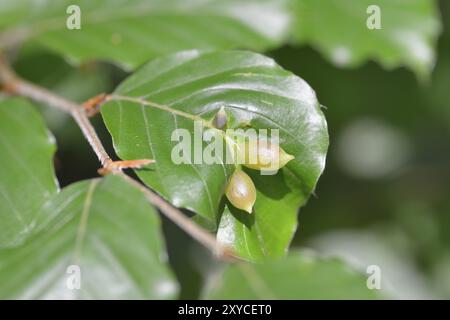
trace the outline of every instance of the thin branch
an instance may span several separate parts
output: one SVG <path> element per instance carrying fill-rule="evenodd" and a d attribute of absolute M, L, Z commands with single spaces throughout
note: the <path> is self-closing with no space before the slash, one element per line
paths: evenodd
<path fill-rule="evenodd" d="M 153 205 L 154 205 L 164 213 L 166 217 L 176 224 L 187 233 L 204 246 L 212 251 L 217 256 L 225 260 L 232 260 L 236 258 L 232 251 L 229 247 L 219 244 L 213 236 L 200 227 L 194 222 L 180 211 L 167 202 L 159 196 L 138 182 L 122 172 L 115 173 L 120 175 L 131 184 L 141 190 Z"/>
<path fill-rule="evenodd" d="M 104 172 L 110 172 L 119 175 L 143 192 L 150 202 L 158 208 L 163 214 L 196 240 L 210 250 L 217 256 L 222 259 L 233 259 L 235 256 L 230 248 L 221 244 L 208 232 L 199 226 L 183 214 L 181 211 L 174 207 L 154 192 L 140 183 L 123 173 L 121 165 L 122 161 L 118 165 L 109 157 L 87 115 L 84 107 L 57 95 L 44 88 L 28 82 L 18 77 L 0 55 L 0 82 L 3 86 L 3 90 L 11 94 L 25 97 L 36 102 L 43 103 L 71 114 L 99 159 L 104 169 Z M 147 161 L 143 159 L 137 162 Z"/>
<path fill-rule="evenodd" d="M 44 88 L 37 86 L 22 79 L 15 74 L 6 63 L 4 59 L 0 55 L 0 83 L 3 83 L 4 90 L 11 94 L 26 97 L 36 102 L 43 103 L 71 114 L 78 125 L 103 166 L 108 166 L 112 161 L 103 146 L 95 130 L 85 114 L 83 108 L 76 104 L 59 96 Z"/>

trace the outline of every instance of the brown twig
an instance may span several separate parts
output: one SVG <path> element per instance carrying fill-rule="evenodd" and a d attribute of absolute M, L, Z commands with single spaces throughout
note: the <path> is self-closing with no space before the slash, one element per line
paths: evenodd
<path fill-rule="evenodd" d="M 101 105 L 107 102 L 110 98 L 110 96 L 104 93 L 95 96 L 86 101 L 82 104 L 85 110 L 86 114 L 90 117 L 91 117 L 99 113 Z"/>
<path fill-rule="evenodd" d="M 142 191 L 152 204 L 162 211 L 165 215 L 168 218 L 205 247 L 211 250 L 215 255 L 224 260 L 235 261 L 236 257 L 232 250 L 227 246 L 218 243 L 214 237 L 208 232 L 201 228 L 194 222 L 177 209 L 149 189 L 130 177 L 121 172 L 117 173 L 122 176 L 128 181 Z"/>
<path fill-rule="evenodd" d="M 76 104 L 59 96 L 44 88 L 37 86 L 22 79 L 15 74 L 10 68 L 3 57 L 0 56 L 0 81 L 3 85 L 5 91 L 10 94 L 26 97 L 36 102 L 39 102 L 64 111 L 70 114 L 75 120 L 97 156 L 102 166 L 107 167 L 112 161 L 103 146 L 95 130 L 85 114 L 84 109 Z"/>
<path fill-rule="evenodd" d="M 196 240 L 210 250 L 221 259 L 230 260 L 234 259 L 234 255 L 231 249 L 217 242 L 213 236 L 184 215 L 181 211 L 174 207 L 154 192 L 140 183 L 123 173 L 122 168 L 137 167 L 151 163 L 153 160 L 146 159 L 119 161 L 112 161 L 105 149 L 88 117 L 86 105 L 80 105 L 61 97 L 46 89 L 38 86 L 18 77 L 11 69 L 0 53 L 0 83 L 3 87 L 3 91 L 13 95 L 22 96 L 34 101 L 39 102 L 69 113 L 74 119 L 80 128 L 83 134 L 96 154 L 103 168 L 103 173 L 113 173 L 119 175 L 143 192 L 150 202 L 160 210 L 163 214 Z M 98 99 L 94 97 L 89 104 L 93 101 L 97 103 Z"/>

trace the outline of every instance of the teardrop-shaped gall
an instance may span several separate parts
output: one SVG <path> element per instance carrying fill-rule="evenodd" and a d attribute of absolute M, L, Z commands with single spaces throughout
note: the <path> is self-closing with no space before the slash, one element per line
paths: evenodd
<path fill-rule="evenodd" d="M 213 124 L 216 128 L 221 129 L 225 128 L 227 124 L 228 120 L 228 117 L 224 107 L 221 107 L 219 111 L 216 114 L 213 120 Z"/>
<path fill-rule="evenodd" d="M 229 181 L 226 190 L 226 195 L 229 201 L 237 208 L 245 211 L 249 213 L 252 213 L 253 206 L 256 200 L 256 189 L 254 184 L 250 177 L 243 171 L 238 169 L 234 172 Z"/>
<path fill-rule="evenodd" d="M 239 163 L 251 169 L 264 170 L 277 170 L 283 167 L 291 160 L 295 158 L 294 156 L 287 153 L 277 144 L 269 141 L 249 139 L 238 143 L 238 155 Z"/>

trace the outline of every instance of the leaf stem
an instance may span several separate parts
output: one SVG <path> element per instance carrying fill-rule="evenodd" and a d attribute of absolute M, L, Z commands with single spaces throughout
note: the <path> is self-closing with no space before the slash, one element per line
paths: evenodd
<path fill-rule="evenodd" d="M 83 134 L 96 154 L 102 166 L 106 169 L 115 174 L 119 175 L 143 192 L 149 201 L 159 209 L 163 214 L 177 225 L 193 238 L 210 250 L 219 258 L 226 260 L 235 259 L 235 256 L 230 248 L 217 242 L 214 236 L 199 226 L 187 217 L 178 209 L 174 207 L 150 189 L 130 177 L 123 172 L 121 167 L 117 168 L 113 166 L 114 163 L 106 151 L 94 128 L 90 122 L 85 108 L 83 106 L 61 97 L 46 89 L 31 83 L 17 76 L 7 63 L 0 52 L 0 83 L 4 92 L 11 94 L 28 98 L 33 101 L 45 104 L 68 113 L 72 116 L 80 128 Z M 149 105 L 168 111 L 165 106 L 162 106 L 143 100 Z M 184 116 L 188 115 L 192 119 L 204 119 L 179 111 L 175 110 L 180 115 Z M 115 98 L 127 98 L 119 96 Z"/>

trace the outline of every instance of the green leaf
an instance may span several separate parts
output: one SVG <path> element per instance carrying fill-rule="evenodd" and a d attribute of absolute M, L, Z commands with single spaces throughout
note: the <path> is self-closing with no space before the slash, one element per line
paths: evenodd
<path fill-rule="evenodd" d="M 112 2 L 104 0 L 67 0 L 43 4 L 42 1 L 22 0 L 6 6 L 0 6 L 0 16 L 9 27 L 0 38 L 0 46 L 7 44 L 6 37 L 14 40 L 20 37 L 33 39 L 77 62 L 94 59 L 108 59 L 127 68 L 133 68 L 150 58 L 165 54 L 188 49 L 223 49 L 238 47 L 260 50 L 276 46 L 282 42 L 286 36 L 289 19 L 284 0 L 233 0 L 229 1 L 215 0 L 200 1 L 196 0 L 124 0 Z M 81 29 L 77 30 L 66 29 L 66 8 L 74 3 L 81 8 Z"/>
<path fill-rule="evenodd" d="M 41 117 L 29 103 L 21 99 L 8 99 L 0 102 L 0 227 L 0 247 L 16 245 L 25 238 L 36 223 L 36 213 L 45 201 L 58 191 L 58 186 L 53 167 L 53 155 L 56 148 L 54 138 L 46 128 Z"/>
<path fill-rule="evenodd" d="M 365 0 L 352 1 L 344 0 L 294 0 L 293 10 L 295 17 L 294 38 L 296 42 L 313 46 L 322 52 L 326 57 L 339 66 L 356 66 L 360 65 L 369 59 L 375 59 L 388 69 L 400 66 L 407 66 L 416 72 L 419 77 L 427 77 L 435 64 L 435 48 L 440 28 L 437 6 L 435 0 L 381 0 L 377 1 Z M 374 13 L 366 9 L 371 5 L 376 5 L 380 8 L 381 16 L 381 29 L 368 29 L 366 20 Z"/>
<path fill-rule="evenodd" d="M 88 180 L 71 185 L 48 201 L 39 212 L 38 227 L 22 246 L 0 250 L 0 298 L 27 299 L 165 299 L 174 297 L 177 291 L 177 285 L 166 265 L 167 259 L 160 231 L 160 221 L 156 212 L 141 192 L 128 184 L 118 176 L 109 176 L 103 179 Z M 77 275 L 80 275 L 80 290 L 69 286 Z M 79 267 L 79 273 L 69 266 Z"/>
<path fill-rule="evenodd" d="M 204 299 L 232 299 L 236 300 L 243 299 L 375 299 L 380 297 L 375 290 L 369 290 L 366 285 L 366 277 L 354 271 L 337 259 L 327 259 L 318 257 L 310 252 L 302 251 L 296 252 L 285 258 L 269 261 L 264 264 L 236 264 L 227 266 L 220 274 L 210 280 L 203 295 Z"/>
<path fill-rule="evenodd" d="M 225 212 L 220 224 L 219 239 L 234 246 L 244 258 L 253 259 L 284 254 L 296 227 L 296 214 L 298 207 L 302 206 L 313 190 L 324 167 L 328 141 L 327 129 L 325 120 L 314 92 L 303 80 L 278 66 L 273 60 L 258 54 L 242 51 L 204 52 L 198 51 L 185 51 L 151 61 L 123 82 L 114 93 L 117 98 L 101 108 L 104 120 L 113 138 L 115 150 L 122 159 L 154 158 L 156 162 L 151 168 L 136 171 L 140 178 L 176 206 L 190 209 L 214 224 L 221 216 L 221 201 L 232 166 L 219 164 L 175 164 L 171 158 L 172 149 L 179 143 L 171 140 L 172 132 L 178 128 L 186 128 L 194 138 L 193 120 L 178 113 L 183 111 L 191 116 L 201 115 L 205 120 L 211 119 L 223 106 L 237 124 L 245 123 L 256 129 L 279 129 L 281 148 L 296 157 L 276 176 L 259 176 L 259 171 L 250 172 L 254 178 L 258 192 L 255 208 L 254 218 L 245 216 L 242 212 Z M 157 108 L 154 103 L 177 110 L 178 114 Z"/>

